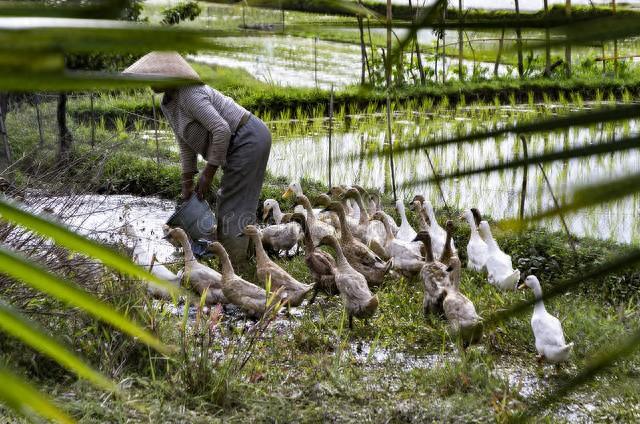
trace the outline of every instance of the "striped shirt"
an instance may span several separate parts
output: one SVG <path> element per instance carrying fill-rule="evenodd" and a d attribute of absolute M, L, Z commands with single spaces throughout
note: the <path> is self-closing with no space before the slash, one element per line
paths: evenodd
<path fill-rule="evenodd" d="M 200 154 L 209 164 L 223 166 L 226 162 L 227 151 L 231 137 L 235 132 L 241 121 L 249 112 L 231 99 L 205 84 L 184 87 L 164 93 L 161 108 L 176 136 L 179 147 L 183 173 L 197 172 L 197 155 Z"/>

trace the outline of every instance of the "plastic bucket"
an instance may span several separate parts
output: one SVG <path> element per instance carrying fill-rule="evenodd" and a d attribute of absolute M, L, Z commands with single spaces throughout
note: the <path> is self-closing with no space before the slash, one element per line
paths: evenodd
<path fill-rule="evenodd" d="M 216 221 L 215 216 L 207 202 L 203 200 L 199 200 L 195 194 L 187 201 L 184 202 L 168 220 L 167 225 L 174 227 L 180 227 L 186 232 L 193 241 L 197 241 L 203 239 L 210 240 L 214 240 L 215 236 Z"/>

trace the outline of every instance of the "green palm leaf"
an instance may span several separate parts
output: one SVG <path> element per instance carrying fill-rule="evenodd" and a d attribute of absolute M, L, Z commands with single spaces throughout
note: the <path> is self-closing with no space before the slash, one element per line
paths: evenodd
<path fill-rule="evenodd" d="M 116 385 L 106 377 L 95 371 L 76 356 L 70 351 L 47 334 L 34 323 L 28 320 L 17 311 L 0 300 L 0 326 L 4 331 L 21 340 L 33 348 L 50 357 L 68 369 L 74 372 L 80 377 L 84 378 L 102 388 L 111 391 L 116 390 Z"/>
<path fill-rule="evenodd" d="M 159 351 L 167 354 L 170 350 L 155 337 L 116 311 L 111 307 L 70 283 L 45 270 L 39 266 L 16 254 L 4 248 L 0 248 L 0 266 L 1 272 L 23 282 L 36 289 L 60 300 L 71 306 L 79 307 L 91 315 L 108 323 Z"/>
<path fill-rule="evenodd" d="M 33 418 L 35 414 L 57 423 L 72 423 L 75 421 L 56 406 L 50 400 L 20 378 L 11 373 L 2 367 L 0 367 L 0 399 L 3 403 L 16 412 L 29 418 Z"/>

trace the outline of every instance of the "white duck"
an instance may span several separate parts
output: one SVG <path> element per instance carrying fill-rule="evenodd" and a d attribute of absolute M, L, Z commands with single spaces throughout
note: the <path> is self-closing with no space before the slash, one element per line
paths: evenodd
<path fill-rule="evenodd" d="M 123 229 L 125 235 L 133 241 L 133 249 L 132 258 L 135 263 L 149 271 L 153 275 L 178 287 L 180 284 L 180 277 L 171 271 L 165 266 L 156 262 L 155 254 L 144 248 L 135 230 L 130 224 L 126 224 Z M 168 290 L 147 281 L 147 291 L 152 297 L 160 299 L 170 299 L 171 296 Z"/>
<path fill-rule="evenodd" d="M 178 276 L 183 284 L 191 287 L 200 295 L 207 291 L 205 302 L 208 305 L 219 303 L 224 304 L 228 303 L 222 290 L 222 275 L 216 271 L 198 262 L 193 254 L 188 237 L 184 231 L 180 228 L 169 229 L 165 224 L 164 228 L 167 235 L 166 238 L 170 238 L 180 243 L 183 249 L 184 255 L 184 268 L 178 272 Z"/>
<path fill-rule="evenodd" d="M 277 253 L 283 251 L 287 253 L 297 246 L 299 247 L 304 237 L 301 225 L 296 222 L 290 222 L 284 223 L 283 220 L 284 215 L 280 209 L 279 203 L 273 199 L 268 199 L 264 201 L 263 212 L 263 219 L 266 219 L 271 210 L 276 224 L 265 227 L 262 231 L 262 239 L 264 246 L 267 250 L 274 251 Z"/>
<path fill-rule="evenodd" d="M 395 237 L 400 240 L 409 242 L 414 240 L 417 234 L 415 230 L 411 226 L 408 221 L 406 216 L 404 204 L 403 204 L 402 200 L 396 200 L 396 208 L 400 216 L 401 220 L 401 224 Z"/>
<path fill-rule="evenodd" d="M 542 291 L 540 283 L 537 277 L 530 275 L 525 280 L 524 284 L 520 286 L 521 288 L 528 287 L 533 290 L 536 301 L 533 314 L 531 320 L 531 324 L 535 339 L 535 344 L 539 360 L 545 360 L 550 363 L 556 364 L 567 360 L 574 344 L 572 343 L 566 344 L 561 323 L 557 318 L 547 312 L 542 299 Z"/>
<path fill-rule="evenodd" d="M 520 277 L 520 271 L 513 268 L 511 257 L 503 252 L 501 250 L 492 235 L 489 225 L 487 221 L 482 221 L 479 226 L 479 234 L 488 246 L 488 254 L 486 264 L 486 268 L 489 282 L 493 285 L 498 287 L 503 290 L 515 290 Z"/>
<path fill-rule="evenodd" d="M 444 249 L 445 244 L 447 235 L 445 230 L 438 224 L 432 204 L 428 201 L 423 202 L 423 207 L 429 219 L 429 233 L 431 240 L 433 251 L 434 256 L 439 257 L 441 256 Z M 455 252 L 455 245 L 452 240 L 452 248 Z"/>
<path fill-rule="evenodd" d="M 392 268 L 401 274 L 406 277 L 412 277 L 419 273 L 424 264 L 424 259 L 421 253 L 422 244 L 419 242 L 408 242 L 395 238 L 389 224 L 389 219 L 378 210 L 370 219 L 381 222 L 385 231 L 384 247 L 387 253 L 387 257 L 392 258 L 393 262 Z"/>
<path fill-rule="evenodd" d="M 486 265 L 488 254 L 488 246 L 479 234 L 474 215 L 470 209 L 465 209 L 460 217 L 466 219 L 470 227 L 470 238 L 467 247 L 467 258 L 468 256 L 467 268 L 477 271 L 484 271 Z"/>

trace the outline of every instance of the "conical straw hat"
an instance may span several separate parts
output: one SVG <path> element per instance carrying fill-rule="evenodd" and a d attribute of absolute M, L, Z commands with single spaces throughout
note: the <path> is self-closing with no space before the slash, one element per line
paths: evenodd
<path fill-rule="evenodd" d="M 203 82 L 197 73 L 179 53 L 175 52 L 151 52 L 142 57 L 123 71 L 123 74 L 146 76 L 159 76 L 188 79 L 200 82 Z"/>

